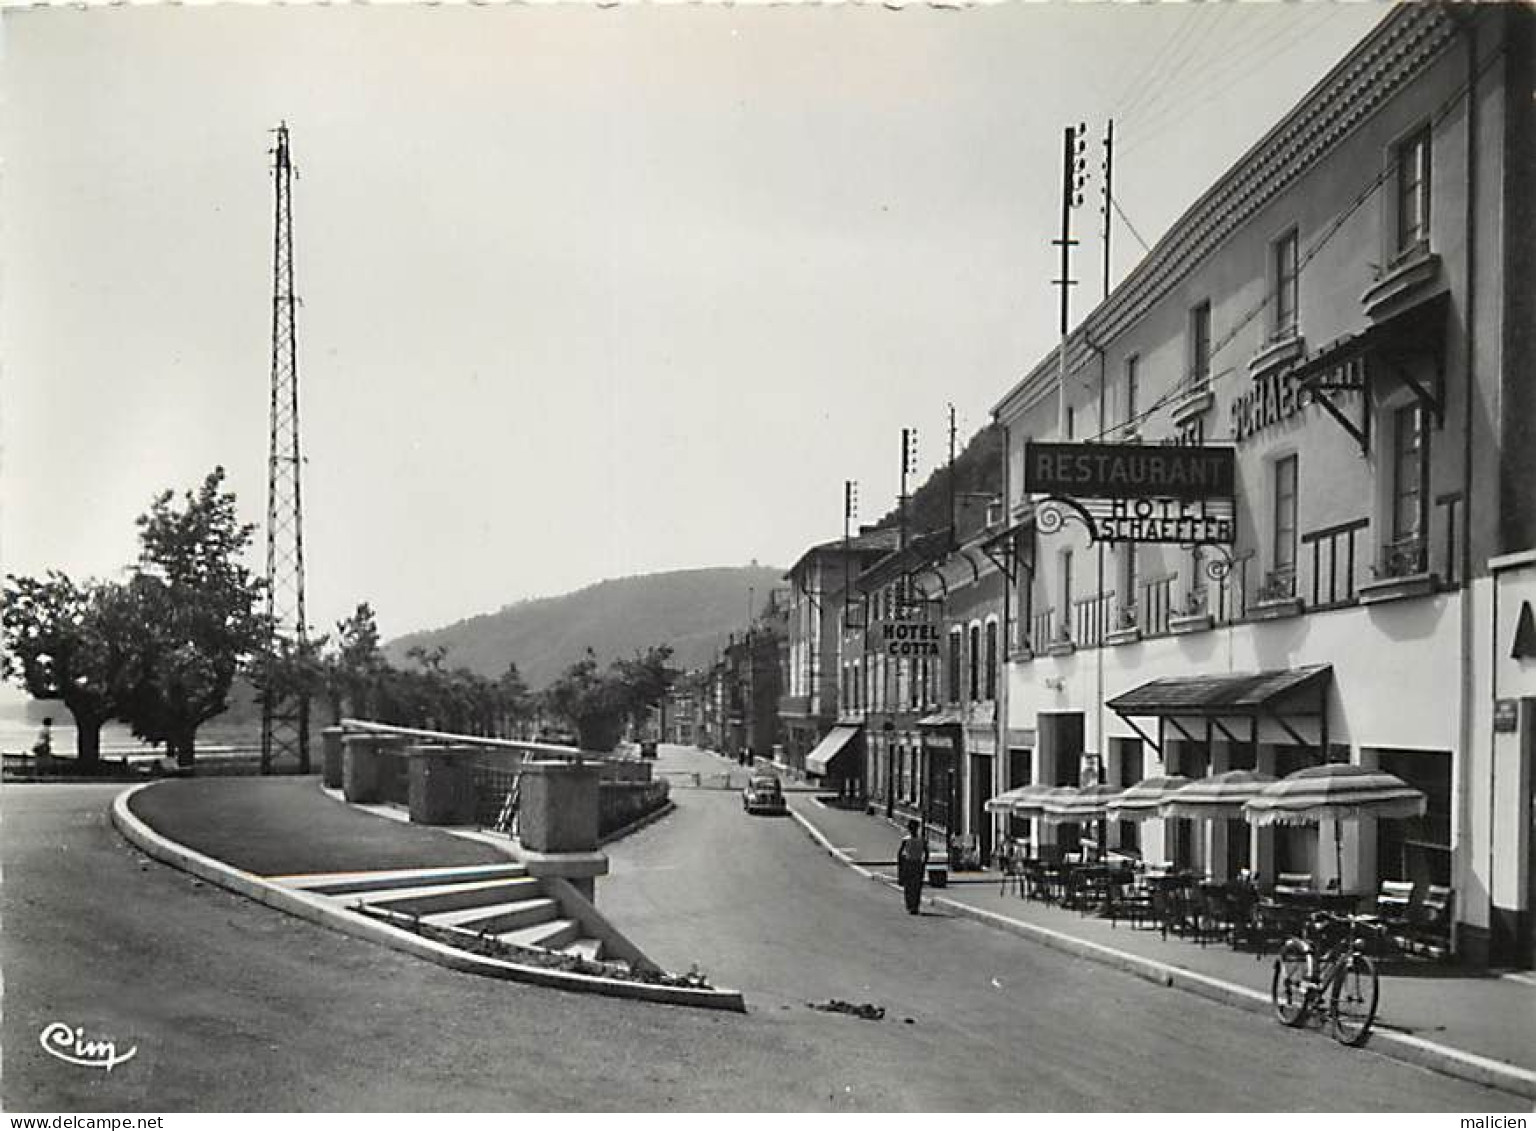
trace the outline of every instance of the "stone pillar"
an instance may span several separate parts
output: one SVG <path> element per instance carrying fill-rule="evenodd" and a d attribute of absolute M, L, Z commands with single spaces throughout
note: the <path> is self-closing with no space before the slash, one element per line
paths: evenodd
<path fill-rule="evenodd" d="M 345 799 L 352 803 L 373 803 L 380 800 L 379 738 L 375 734 L 345 734 L 343 741 L 343 791 Z"/>
<path fill-rule="evenodd" d="M 333 789 L 342 788 L 344 781 L 344 731 L 339 727 L 327 727 L 322 730 L 322 783 L 324 787 Z"/>
<path fill-rule="evenodd" d="M 417 746 L 408 751 L 409 772 L 408 795 L 410 820 L 414 823 L 438 825 L 469 825 L 475 823 L 476 803 L 473 779 L 473 765 L 477 749 L 469 746 Z"/>
<path fill-rule="evenodd" d="M 398 756 L 404 749 L 405 739 L 399 736 L 384 734 L 346 734 L 343 739 L 343 789 L 345 800 L 354 803 L 374 803 L 386 800 L 384 788 L 386 771 L 382 761 L 387 756 Z"/>
<path fill-rule="evenodd" d="M 593 852 L 597 848 L 599 823 L 599 767 L 592 763 L 530 762 L 524 764 L 519 811 L 519 840 L 526 849 L 545 854 Z"/>

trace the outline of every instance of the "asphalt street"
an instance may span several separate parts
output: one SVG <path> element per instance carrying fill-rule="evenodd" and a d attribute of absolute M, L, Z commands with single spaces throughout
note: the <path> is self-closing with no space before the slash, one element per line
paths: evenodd
<path fill-rule="evenodd" d="M 606 912 L 664 966 L 698 965 L 716 982 L 742 989 L 755 1009 L 798 1023 L 810 1003 L 836 999 L 882 1006 L 887 1014 L 882 1022 L 853 1022 L 845 1055 L 818 1065 L 833 1089 L 885 1097 L 895 1107 L 1261 1110 L 1312 1109 L 1461 1109 L 1499 1102 L 1498 1094 L 1363 1051 L 1346 1054 L 1319 1034 L 1288 1031 L 1267 1018 L 1174 991 L 968 920 L 930 911 L 909 917 L 896 890 L 867 880 L 828 856 L 793 819 L 746 815 L 732 790 L 686 788 L 693 771 L 707 784 L 727 763 L 712 754 L 664 746 L 660 766 L 674 782 L 675 815 L 609 848 L 614 865 L 598 896 Z"/>
<path fill-rule="evenodd" d="M 718 982 L 746 989 L 751 1011 L 746 1017 L 584 996 L 460 974 L 278 913 L 138 855 L 109 824 L 112 785 L 17 785 L 0 788 L 0 846 L 4 854 L 0 944 L 5 994 L 0 1102 L 9 1111 L 507 1110 L 1364 1109 L 1507 1110 L 1509 1098 L 1365 1053 L 1342 1056 L 1325 1041 L 1032 946 L 965 921 L 904 915 L 895 893 L 858 878 L 820 851 L 790 819 L 746 818 L 733 792 L 679 789 L 674 815 L 611 848 L 615 874 L 599 888 L 599 903 L 657 957 L 674 966 L 696 961 Z M 110 1072 L 66 1064 L 41 1050 L 40 1033 L 57 1021 L 136 1053 Z M 814 1011 L 806 1003 L 836 997 L 885 1005 L 882 1022 Z"/>

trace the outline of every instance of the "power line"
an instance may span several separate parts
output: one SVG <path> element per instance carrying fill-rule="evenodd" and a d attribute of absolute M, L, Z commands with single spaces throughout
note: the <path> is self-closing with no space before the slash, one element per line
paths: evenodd
<path fill-rule="evenodd" d="M 1110 201 L 1112 207 L 1131 234 L 1137 241 L 1145 252 L 1150 252 L 1151 248 L 1139 233 L 1121 207 L 1118 198 L 1111 196 Z"/>

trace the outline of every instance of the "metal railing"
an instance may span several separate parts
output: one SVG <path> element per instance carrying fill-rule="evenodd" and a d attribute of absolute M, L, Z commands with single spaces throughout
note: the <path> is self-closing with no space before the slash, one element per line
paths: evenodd
<path fill-rule="evenodd" d="M 1333 608 L 1353 603 L 1356 595 L 1357 575 L 1356 535 L 1369 525 L 1369 518 L 1361 518 L 1306 533 L 1299 538 L 1302 545 L 1311 547 L 1311 585 L 1309 606 L 1315 609 Z"/>
<path fill-rule="evenodd" d="M 1054 638 L 1053 634 L 1054 608 L 1047 608 L 1034 614 L 1031 619 L 1030 647 L 1034 654 L 1040 655 L 1046 652 Z"/>
<path fill-rule="evenodd" d="M 1137 625 L 1145 636 L 1165 635 L 1168 631 L 1168 624 L 1172 601 L 1172 588 L 1177 579 L 1177 573 L 1170 573 L 1165 576 L 1148 580 L 1141 585 L 1141 601 L 1136 609 Z"/>
<path fill-rule="evenodd" d="M 1110 619 L 1114 608 L 1115 593 L 1111 591 L 1095 596 L 1074 601 L 1072 608 L 1072 640 L 1079 647 L 1096 647 L 1102 642 L 1105 631 L 1112 626 Z"/>

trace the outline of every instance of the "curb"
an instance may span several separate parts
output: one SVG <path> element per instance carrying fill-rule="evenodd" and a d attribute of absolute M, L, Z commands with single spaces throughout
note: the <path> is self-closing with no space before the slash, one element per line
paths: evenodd
<path fill-rule="evenodd" d="M 155 859 L 265 905 L 328 928 L 422 958 L 459 971 L 572 991 L 689 1007 L 747 1012 L 741 993 L 733 990 L 708 990 L 650 984 L 531 966 L 470 954 L 352 912 L 325 898 L 278 885 L 177 843 L 156 832 L 130 811 L 129 802 L 136 793 L 161 783 L 151 781 L 126 790 L 114 797 L 111 812 L 113 824 L 128 841 Z"/>
<path fill-rule="evenodd" d="M 1178 989 L 1251 1012 L 1267 1014 L 1270 1010 L 1269 997 L 1261 992 L 1177 966 L 1149 959 L 940 896 L 927 896 L 929 903 L 960 915 L 1069 954 L 1108 965 L 1164 987 Z M 1377 1028 L 1371 1034 L 1365 1047 L 1387 1057 L 1530 1099 L 1536 1099 L 1536 1072 L 1407 1034 Z M 791 815 L 812 838 L 833 857 L 868 879 L 894 886 L 892 882 L 853 861 L 805 817 L 791 809 Z"/>

